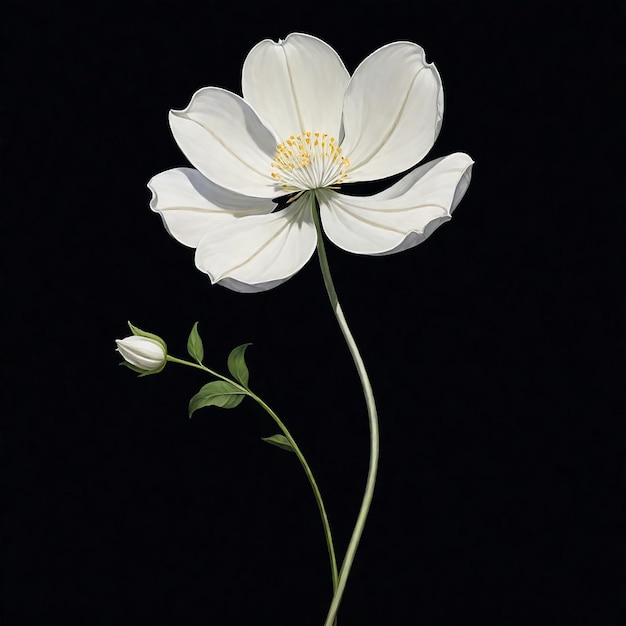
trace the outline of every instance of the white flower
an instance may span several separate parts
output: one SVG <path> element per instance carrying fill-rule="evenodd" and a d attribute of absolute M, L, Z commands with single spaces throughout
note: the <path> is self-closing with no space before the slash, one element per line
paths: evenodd
<path fill-rule="evenodd" d="M 351 77 L 334 49 L 313 36 L 296 33 L 277 43 L 267 39 L 254 46 L 244 62 L 242 80 L 243 97 L 217 87 L 199 89 L 184 110 L 170 111 L 170 124 L 175 140 L 194 168 L 176 168 L 156 175 L 148 184 L 153 194 L 151 208 L 162 215 L 168 232 L 180 242 L 196 249 L 195 264 L 215 282 L 242 293 L 273 288 L 294 275 L 309 259 L 316 248 L 317 236 L 312 212 L 317 201 L 324 230 L 329 239 L 344 250 L 358 254 L 381 255 L 403 251 L 422 242 L 451 215 L 469 185 L 473 160 L 465 153 L 455 153 L 421 165 L 382 192 L 366 197 L 344 194 L 347 183 L 381 179 L 410 169 L 430 151 L 442 125 L 443 95 L 440 77 L 434 65 L 426 62 L 423 49 L 411 42 L 395 42 L 382 47 L 363 60 Z"/>
<path fill-rule="evenodd" d="M 154 372 L 159 371 L 164 367 L 166 360 L 166 351 L 163 344 L 156 340 L 146 337 L 133 335 L 120 340 L 116 340 L 117 350 L 128 363 L 138 369 L 149 372 Z"/>

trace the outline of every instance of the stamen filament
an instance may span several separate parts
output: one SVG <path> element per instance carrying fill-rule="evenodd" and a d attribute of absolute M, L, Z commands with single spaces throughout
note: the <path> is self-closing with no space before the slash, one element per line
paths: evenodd
<path fill-rule="evenodd" d="M 325 133 L 305 131 L 298 135 L 292 135 L 282 143 L 277 145 L 274 159 L 271 164 L 272 169 L 271 176 L 285 191 L 310 190 L 339 185 L 345 179 L 350 163 L 348 158 L 344 157 L 336 139 Z"/>

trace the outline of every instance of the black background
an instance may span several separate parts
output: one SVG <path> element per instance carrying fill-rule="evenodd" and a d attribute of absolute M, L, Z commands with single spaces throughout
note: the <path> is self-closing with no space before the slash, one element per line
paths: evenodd
<path fill-rule="evenodd" d="M 381 467 L 373 506 L 340 612 L 341 626 L 489 624 L 625 624 L 623 504 L 623 259 L 623 126 L 619 107 L 623 84 L 624 3 L 387 2 L 371 5 L 268 2 L 3 3 L 2 16 L 3 247 L 6 258 L 2 441 L 2 624 L 13 625 L 313 625 L 322 624 L 330 598 L 329 570 L 315 502 L 295 458 L 259 440 L 277 431 L 265 414 L 249 401 L 232 411 L 206 409 L 187 420 L 187 401 L 206 380 L 200 372 L 169 364 L 162 374 L 140 379 L 119 364 L 112 340 L 127 335 L 126 320 L 164 337 L 174 355 L 185 356 L 186 334 L 198 319 L 209 366 L 224 372 L 228 350 L 248 340 L 252 387 L 282 415 L 306 453 L 325 497 L 340 555 L 345 550 L 361 499 L 368 459 L 367 421 L 359 383 L 328 304 L 315 258 L 289 282 L 266 294 L 244 295 L 213 286 L 193 265 L 193 252 L 172 240 L 148 205 L 146 183 L 155 173 L 187 163 L 169 134 L 167 111 L 185 106 L 195 89 L 212 84 L 238 92 L 241 63 L 255 42 L 301 30 L 319 36 L 338 50 L 350 72 L 373 49 L 400 38 L 418 42 L 440 69 L 447 97 L 443 130 L 429 158 L 465 150 L 476 160 L 473 181 L 454 218 L 421 247 L 386 258 L 357 257 L 330 246 L 329 255 L 340 299 L 369 369 L 380 411 Z"/>

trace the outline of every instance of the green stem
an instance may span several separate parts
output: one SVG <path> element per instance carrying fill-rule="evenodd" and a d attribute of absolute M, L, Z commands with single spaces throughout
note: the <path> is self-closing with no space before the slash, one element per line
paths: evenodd
<path fill-rule="evenodd" d="M 329 521 L 327 515 L 319 489 L 310 468 L 298 446 L 286 427 L 270 407 L 260 398 L 250 391 L 251 397 L 270 415 L 289 442 L 300 462 L 313 490 L 322 521 L 328 550 L 331 569 L 333 593 L 336 592 L 338 585 L 338 577 L 337 564 Z"/>
<path fill-rule="evenodd" d="M 325 285 L 332 308 L 356 367 L 361 383 L 367 407 L 370 433 L 370 448 L 369 467 L 364 494 L 359 512 L 340 572 L 339 582 L 327 615 L 325 626 L 332 626 L 341 602 L 350 571 L 364 528 L 373 496 L 378 464 L 379 446 L 378 418 L 373 393 L 364 363 L 345 318 L 336 293 L 327 258 L 317 205 L 314 196 L 312 210 L 318 237 L 317 249 L 321 269 Z"/>
<path fill-rule="evenodd" d="M 166 356 L 166 360 L 172 362 L 188 366 L 199 369 L 238 387 L 247 394 L 250 392 L 246 389 L 238 383 L 208 368 L 202 364 L 192 362 L 177 358 L 169 354 Z"/>
<path fill-rule="evenodd" d="M 329 556 L 331 570 L 333 593 L 337 590 L 339 580 L 338 575 L 336 556 L 329 522 L 321 494 L 312 472 L 304 456 L 290 432 L 274 411 L 258 396 L 249 389 L 230 379 L 200 364 L 180 359 L 167 354 L 167 360 L 176 363 L 202 370 L 237 387 L 261 406 L 274 421 L 291 446 L 299 461 L 308 479 L 313 491 L 321 517 Z"/>

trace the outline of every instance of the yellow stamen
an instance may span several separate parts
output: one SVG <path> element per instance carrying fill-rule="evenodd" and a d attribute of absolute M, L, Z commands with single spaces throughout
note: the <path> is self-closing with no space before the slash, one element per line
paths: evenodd
<path fill-rule="evenodd" d="M 337 144 L 337 140 L 325 133 L 307 131 L 303 130 L 300 135 L 292 135 L 282 143 L 277 145 L 275 155 L 270 167 L 275 168 L 271 173 L 272 178 L 283 187 L 284 191 L 303 191 L 326 187 L 336 188 L 346 178 L 348 169 L 350 164 L 349 159 L 342 155 L 342 149 Z M 292 199 L 299 197 L 299 194 Z"/>

